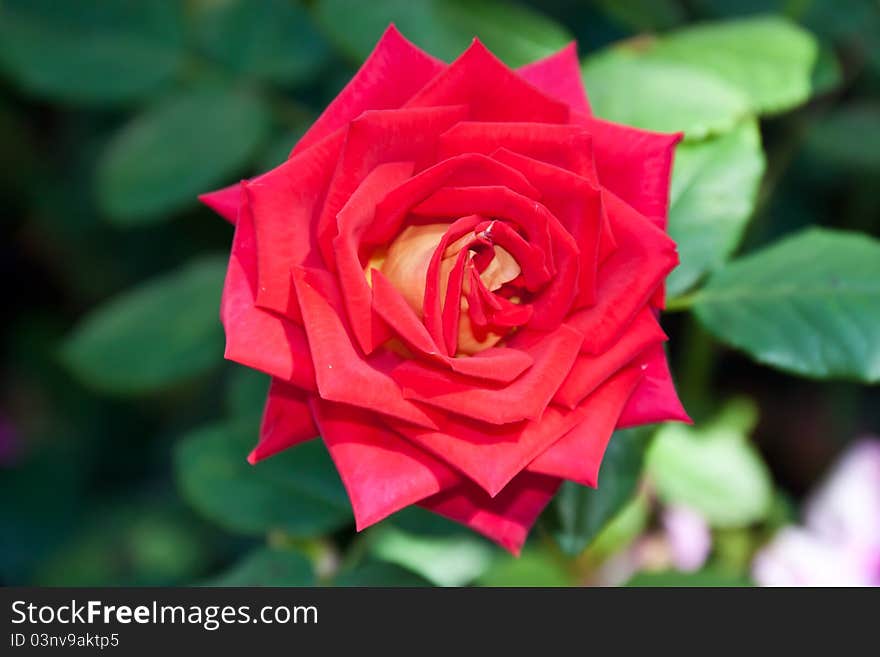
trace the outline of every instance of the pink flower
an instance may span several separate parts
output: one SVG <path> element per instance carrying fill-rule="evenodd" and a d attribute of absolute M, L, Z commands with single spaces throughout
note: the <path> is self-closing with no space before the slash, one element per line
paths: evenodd
<path fill-rule="evenodd" d="M 666 538 L 670 548 L 672 561 L 676 569 L 687 572 L 693 572 L 699 570 L 707 559 L 712 547 L 712 537 L 708 524 L 700 514 L 690 508 L 682 506 L 675 506 L 665 509 L 662 518 L 662 522 Z"/>
<path fill-rule="evenodd" d="M 759 552 L 753 563 L 753 576 L 758 583 L 765 586 L 880 586 L 880 440 L 864 439 L 851 446 L 834 467 L 822 486 L 806 504 L 805 527 L 788 527 L 781 530 L 767 546 Z"/>

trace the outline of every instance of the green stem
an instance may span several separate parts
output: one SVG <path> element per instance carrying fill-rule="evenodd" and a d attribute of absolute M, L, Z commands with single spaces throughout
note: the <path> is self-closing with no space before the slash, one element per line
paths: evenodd
<path fill-rule="evenodd" d="M 670 298 L 666 300 L 664 312 L 678 312 L 690 310 L 694 304 L 699 292 L 692 292 L 692 293 Z"/>
<path fill-rule="evenodd" d="M 711 401 L 709 392 L 715 367 L 716 348 L 710 335 L 704 330 L 695 317 L 691 316 L 688 320 L 681 343 L 687 345 L 687 349 L 679 361 L 679 367 L 678 388 L 685 406 L 693 418 L 708 412 Z"/>

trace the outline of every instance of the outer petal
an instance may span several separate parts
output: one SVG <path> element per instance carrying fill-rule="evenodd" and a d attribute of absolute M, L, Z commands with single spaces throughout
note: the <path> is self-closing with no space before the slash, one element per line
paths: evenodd
<path fill-rule="evenodd" d="M 597 354 L 580 353 L 571 370 L 554 397 L 553 401 L 569 408 L 574 408 L 588 395 L 606 380 L 646 351 L 650 346 L 658 344 L 666 340 L 666 336 L 660 327 L 653 311 L 645 306 L 639 313 L 620 338 L 607 350 Z"/>
<path fill-rule="evenodd" d="M 313 266 L 320 263 L 316 237 L 316 222 L 342 147 L 344 135 L 339 132 L 292 157 L 280 166 L 252 181 L 243 185 L 246 191 L 256 232 L 258 263 L 257 305 L 294 318 L 298 317 L 290 273 L 292 267 L 299 265 Z"/>
<path fill-rule="evenodd" d="M 616 124 L 592 117 L 580 117 L 580 121 L 589 131 L 592 136 L 596 165 L 601 184 L 661 227 L 665 228 L 669 199 L 670 180 L 675 146 L 683 137 L 682 133 L 672 134 L 656 133 Z"/>
<path fill-rule="evenodd" d="M 649 350 L 641 366 L 644 374 L 642 380 L 630 398 L 620 417 L 618 424 L 620 428 L 671 420 L 689 423 L 692 422 L 680 402 L 674 387 L 663 346 L 659 344 Z"/>
<path fill-rule="evenodd" d="M 486 536 L 514 554 L 518 555 L 532 525 L 556 492 L 561 481 L 553 477 L 523 472 L 493 499 L 472 483 L 466 482 L 420 502 L 421 506 L 450 519 L 461 523 Z"/>
<path fill-rule="evenodd" d="M 339 130 L 366 110 L 399 108 L 429 81 L 446 68 L 446 64 L 426 53 L 404 38 L 392 23 L 388 28 L 358 72 L 299 141 L 291 152 L 292 156 L 300 153 Z M 235 184 L 217 191 L 204 194 L 199 197 L 202 202 L 232 223 L 236 222 L 240 198 L 239 185 Z"/>
<path fill-rule="evenodd" d="M 550 475 L 574 481 L 583 485 L 596 487 L 599 469 L 605 449 L 618 421 L 620 414 L 642 376 L 640 367 L 630 367 L 620 372 L 603 384 L 581 403 L 579 409 L 583 412 L 585 419 L 528 465 L 528 471 Z"/>
<path fill-rule="evenodd" d="M 308 396 L 305 392 L 278 379 L 272 379 L 261 423 L 259 441 L 248 457 L 248 461 L 253 464 L 288 448 L 318 436 L 318 430 L 313 421 L 311 412 L 308 405 Z"/>
<path fill-rule="evenodd" d="M 345 125 L 367 110 L 399 108 L 428 82 L 446 67 L 444 63 L 426 53 L 404 38 L 392 23 L 387 29 L 371 54 L 358 72 L 304 135 L 294 148 L 292 154 L 298 153 Z"/>
<path fill-rule="evenodd" d="M 433 155 L 435 138 L 466 115 L 466 107 L 452 106 L 394 110 L 368 111 L 350 123 L 345 136 L 345 143 L 340 160 L 326 197 L 318 223 L 317 233 L 320 249 L 327 269 L 335 269 L 333 241 L 338 232 L 337 215 L 352 195 L 374 168 L 381 164 L 391 162 L 426 162 Z"/>
<path fill-rule="evenodd" d="M 457 483 L 460 477 L 443 464 L 401 438 L 381 423 L 375 414 L 349 406 L 312 398 L 310 404 L 319 428 L 351 501 L 358 531 L 382 519 L 392 513 Z"/>
<path fill-rule="evenodd" d="M 241 183 L 237 183 L 219 190 L 199 195 L 198 199 L 225 219 L 234 225 L 237 220 L 241 198 Z"/>
<path fill-rule="evenodd" d="M 494 425 L 458 418 L 452 415 L 434 415 L 440 430 L 430 430 L 391 421 L 394 428 L 407 439 L 447 462 L 465 475 L 491 496 L 497 495 L 533 460 L 583 419 L 579 412 L 566 410 L 550 404 L 539 422 L 523 422 L 506 425 Z"/>
<path fill-rule="evenodd" d="M 578 60 L 576 42 L 572 43 L 554 54 L 521 67 L 517 71 L 524 79 L 550 96 L 566 103 L 577 112 L 590 115 L 591 111 L 581 77 L 580 64 Z"/>
<path fill-rule="evenodd" d="M 469 119 L 479 121 L 530 121 L 546 123 L 567 123 L 569 118 L 569 106 L 551 98 L 527 82 L 504 64 L 475 38 L 471 46 L 454 62 L 407 103 L 411 107 L 428 107 L 442 105 L 463 104 L 469 106 Z"/>
<path fill-rule="evenodd" d="M 441 159 L 464 153 L 473 152 L 489 155 L 502 148 L 563 168 L 585 178 L 594 184 L 598 181 L 594 163 L 591 134 L 583 127 L 578 125 L 562 125 L 527 122 L 495 122 L 461 121 L 440 136 L 437 143 L 437 156 Z"/>
<path fill-rule="evenodd" d="M 583 341 L 583 335 L 563 324 L 554 332 L 546 335 L 525 351 L 534 358 L 534 365 L 511 383 L 498 385 L 476 383 L 467 377 L 439 370 L 411 361 L 405 362 L 391 374 L 402 387 L 404 396 L 447 411 L 493 424 L 505 424 L 526 419 L 538 421 L 563 379 L 570 369 Z"/>
<path fill-rule="evenodd" d="M 315 389 L 315 375 L 305 335 L 301 327 L 272 313 L 255 307 L 257 280 L 256 248 L 253 225 L 248 205 L 245 201 L 237 224 L 221 302 L 221 318 L 226 334 L 226 358 L 259 370 L 307 389 Z"/>
<path fill-rule="evenodd" d="M 398 386 L 387 374 L 376 367 L 381 363 L 366 361 L 355 349 L 350 335 L 339 313 L 341 300 L 327 298 L 339 294 L 330 288 L 334 283 L 320 272 L 297 267 L 293 274 L 315 369 L 317 386 L 322 399 L 345 403 L 375 411 L 426 427 L 436 426 L 429 416 L 416 405 L 404 399 Z"/>
<path fill-rule="evenodd" d="M 647 304 L 664 278 L 679 262 L 674 242 L 660 229 L 611 193 L 602 192 L 618 247 L 608 258 L 599 271 L 597 290 L 597 303 L 592 307 L 576 312 L 567 321 L 586 336 L 585 349 L 592 353 L 600 353 L 610 348 L 639 311 Z"/>

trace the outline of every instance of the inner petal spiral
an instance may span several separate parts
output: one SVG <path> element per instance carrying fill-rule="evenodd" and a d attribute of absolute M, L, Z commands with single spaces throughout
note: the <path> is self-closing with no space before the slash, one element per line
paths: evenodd
<path fill-rule="evenodd" d="M 520 322 L 509 322 L 511 314 L 501 312 L 518 303 L 519 299 L 514 290 L 505 287 L 521 278 L 522 270 L 515 257 L 506 249 L 492 241 L 492 230 L 495 222 L 489 222 L 477 230 L 467 233 L 446 246 L 440 257 L 439 282 L 440 298 L 446 300 L 451 280 L 458 296 L 457 348 L 454 355 L 471 355 L 495 345 L 503 338 L 509 328 Z M 431 261 L 450 227 L 445 223 L 406 226 L 384 252 L 374 255 L 367 267 L 379 269 L 420 317 L 424 319 L 425 289 Z M 444 304 L 444 315 L 451 311 Z"/>

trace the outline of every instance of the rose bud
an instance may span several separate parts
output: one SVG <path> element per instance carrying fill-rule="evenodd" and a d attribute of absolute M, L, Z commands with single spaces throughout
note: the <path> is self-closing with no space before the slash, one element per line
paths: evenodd
<path fill-rule="evenodd" d="M 477 40 L 452 64 L 441 62 L 412 45 L 391 26 L 357 74 L 303 136 L 284 164 L 254 179 L 201 197 L 204 202 L 236 225 L 221 311 L 227 339 L 226 357 L 273 376 L 258 443 L 249 458 L 254 462 L 319 435 L 326 445 L 350 497 L 359 530 L 413 503 L 465 524 L 516 553 L 563 479 L 595 487 L 604 449 L 615 428 L 686 418 L 673 387 L 662 346 L 666 338 L 658 323 L 665 277 L 677 264 L 676 246 L 665 231 L 673 151 L 681 135 L 659 134 L 606 122 L 592 115 L 582 84 L 574 46 L 517 70 L 509 69 Z"/>

